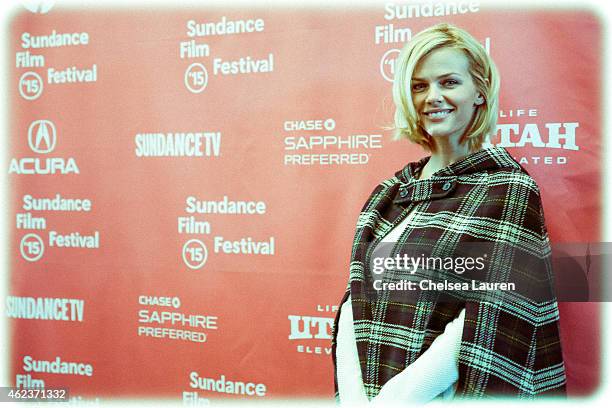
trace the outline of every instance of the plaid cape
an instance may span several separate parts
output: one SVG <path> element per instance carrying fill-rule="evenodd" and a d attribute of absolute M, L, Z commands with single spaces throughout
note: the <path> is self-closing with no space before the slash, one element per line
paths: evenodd
<path fill-rule="evenodd" d="M 430 157 L 409 164 L 374 189 L 359 215 L 351 257 L 349 282 L 340 307 L 351 294 L 355 336 L 365 389 L 369 399 L 377 395 L 384 384 L 418 358 L 464 307 L 466 311 L 458 362 L 459 378 L 455 397 L 473 397 L 512 396 L 529 399 L 542 395 L 565 394 L 565 374 L 558 329 L 558 309 L 553 289 L 550 249 L 539 190 L 533 179 L 502 147 L 492 147 L 473 153 L 437 172 L 430 179 L 418 181 L 415 177 Z M 371 251 L 386 234 L 413 210 L 413 218 L 398 240 L 398 244 L 412 243 L 429 248 L 429 253 L 446 253 L 466 242 L 486 243 L 492 249 L 491 262 L 486 272 L 488 281 L 517 281 L 520 285 L 537 289 L 538 299 L 519 293 L 513 293 L 488 299 L 465 292 L 452 301 L 426 291 L 373 291 L 373 275 L 370 270 Z M 333 326 L 332 349 L 336 399 L 338 395 L 336 371 L 336 337 L 340 311 L 339 307 Z M 467 279 L 451 273 L 457 279 Z"/>

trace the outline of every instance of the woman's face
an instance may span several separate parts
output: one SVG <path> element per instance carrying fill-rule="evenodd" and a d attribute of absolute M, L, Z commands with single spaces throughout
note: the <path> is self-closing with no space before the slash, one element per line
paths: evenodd
<path fill-rule="evenodd" d="M 469 61 L 463 51 L 451 48 L 442 48 L 433 51 L 420 61 L 415 68 L 411 85 L 412 100 L 425 131 L 431 136 L 436 138 L 441 137 L 453 138 L 457 141 L 469 126 L 476 110 L 476 105 L 482 104 L 483 100 L 474 84 L 469 71 Z"/>

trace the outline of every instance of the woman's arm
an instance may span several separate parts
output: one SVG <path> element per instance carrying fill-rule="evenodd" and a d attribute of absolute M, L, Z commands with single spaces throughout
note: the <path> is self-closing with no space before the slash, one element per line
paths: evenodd
<path fill-rule="evenodd" d="M 395 403 L 425 404 L 447 390 L 458 380 L 458 358 L 462 335 L 465 315 L 465 309 L 463 309 L 457 318 L 446 325 L 445 331 L 434 340 L 429 348 L 415 361 L 394 377 L 383 386 L 380 392 L 371 402 L 373 406 L 384 406 Z"/>
<path fill-rule="evenodd" d="M 462 310 L 458 317 L 447 325 L 444 332 L 436 338 L 428 349 L 418 359 L 383 386 L 380 393 L 372 401 L 373 405 L 393 403 L 426 403 L 453 386 L 458 377 L 457 362 L 464 322 L 465 310 Z M 360 405 L 367 404 L 368 400 L 363 385 L 354 332 L 350 295 L 346 302 L 342 305 L 338 331 L 337 359 L 338 373 L 338 388 L 341 405 Z"/>
<path fill-rule="evenodd" d="M 351 301 L 350 295 L 341 308 L 337 338 L 337 349 L 336 354 L 338 390 L 341 405 L 351 406 L 368 404 L 368 399 L 364 389 L 356 343 L 354 332 Z"/>

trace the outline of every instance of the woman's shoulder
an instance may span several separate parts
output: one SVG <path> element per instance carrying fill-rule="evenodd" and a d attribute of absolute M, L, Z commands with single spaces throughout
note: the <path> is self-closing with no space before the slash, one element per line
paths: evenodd
<path fill-rule="evenodd" d="M 382 195 L 386 195 L 387 194 L 394 189 L 394 186 L 398 186 L 403 182 L 395 175 L 392 176 L 384 179 L 376 184 L 373 189 L 369 196 L 369 201 Z"/>
<path fill-rule="evenodd" d="M 514 192 L 514 194 L 518 194 L 522 190 L 528 190 L 539 195 L 541 193 L 538 185 L 534 178 L 522 167 L 518 168 L 506 168 L 488 172 L 487 182 L 490 187 L 496 187 L 494 186 L 505 187 L 510 192 Z"/>

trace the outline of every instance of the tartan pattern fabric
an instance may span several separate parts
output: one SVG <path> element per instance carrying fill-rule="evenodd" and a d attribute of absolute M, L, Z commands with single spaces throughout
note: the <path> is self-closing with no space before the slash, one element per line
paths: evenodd
<path fill-rule="evenodd" d="M 377 395 L 384 384 L 418 358 L 464 307 L 466 311 L 458 363 L 459 377 L 455 398 L 480 398 L 507 396 L 529 399 L 544 395 L 565 395 L 565 373 L 558 328 L 559 313 L 553 289 L 550 249 L 539 190 L 535 182 L 521 166 L 502 147 L 492 147 L 473 153 L 435 173 L 429 180 L 419 180 L 414 177 L 430 158 L 409 164 L 376 187 L 360 212 L 351 253 L 349 281 L 340 307 L 351 294 L 355 335 L 365 389 L 369 399 Z M 411 211 L 414 217 L 398 239 L 398 244 L 415 243 L 439 254 L 450 253 L 461 244 L 473 242 L 492 245 L 491 266 L 487 278 L 491 281 L 517 281 L 544 294 L 544 298 L 536 300 L 516 294 L 501 297 L 492 295 L 490 301 L 465 293 L 464 301 L 444 301 L 427 291 L 418 291 L 409 295 L 392 291 L 373 292 L 371 275 L 368 269 L 372 248 Z M 340 312 L 339 308 L 333 327 L 332 346 L 336 399 L 338 395 L 336 372 L 336 333 Z M 447 278 L 459 280 L 468 278 L 451 273 Z"/>

